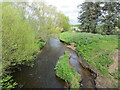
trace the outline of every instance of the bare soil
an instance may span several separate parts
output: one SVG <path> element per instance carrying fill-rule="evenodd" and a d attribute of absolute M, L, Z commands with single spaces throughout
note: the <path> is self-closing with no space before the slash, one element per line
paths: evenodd
<path fill-rule="evenodd" d="M 109 75 L 108 77 L 104 76 L 103 76 L 100 74 L 99 73 L 96 79 L 96 86 L 99 88 L 117 88 L 113 85 L 115 84 L 118 84 L 118 80 L 115 80 L 114 77 Z M 120 51 L 118 50 L 114 51 L 109 55 L 113 58 L 114 61 L 113 64 L 109 66 L 109 69 L 108 69 L 110 73 L 115 72 L 116 72 L 116 71 L 118 68 L 118 59 L 120 56 L 118 53 L 120 53 Z"/>
<path fill-rule="evenodd" d="M 72 49 L 73 50 L 77 49 L 76 48 L 75 46 L 74 48 L 75 43 L 71 43 L 70 45 L 67 45 L 67 47 Z"/>
<path fill-rule="evenodd" d="M 99 71 L 95 68 L 91 66 L 91 65 L 86 62 L 82 60 L 83 61 L 79 61 L 79 62 L 83 67 L 88 69 L 94 73 L 96 77 L 95 81 L 96 83 L 96 88 L 117 88 L 113 85 L 116 84 L 118 83 L 118 80 L 115 80 L 113 76 L 109 75 L 110 76 L 105 76 L 101 75 Z M 117 53 L 120 53 L 120 51 L 118 50 L 114 51 L 110 54 L 111 58 L 112 56 L 114 61 L 112 65 L 110 65 L 108 70 L 110 73 L 115 72 L 118 68 L 118 58 L 120 58 L 120 55 Z M 67 47 L 72 49 L 76 51 L 75 49 L 76 49 L 75 45 L 74 47 L 75 43 L 71 43 L 70 45 L 67 45 Z M 97 56 L 101 55 L 103 52 L 106 52 L 104 51 L 102 52 L 100 52 Z M 80 58 L 82 58 L 81 56 Z"/>
<path fill-rule="evenodd" d="M 114 63 L 113 64 L 109 66 L 109 72 L 115 72 L 118 68 L 118 59 L 120 56 L 118 53 L 120 53 L 120 51 L 117 50 L 111 53 L 112 58 L 113 56 Z"/>

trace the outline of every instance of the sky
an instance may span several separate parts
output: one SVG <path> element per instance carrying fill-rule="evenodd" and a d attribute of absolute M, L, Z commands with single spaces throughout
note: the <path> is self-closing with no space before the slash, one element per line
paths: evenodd
<path fill-rule="evenodd" d="M 58 9 L 59 10 L 64 14 L 69 17 L 70 21 L 70 24 L 73 25 L 79 24 L 78 21 L 77 16 L 78 18 L 78 13 L 79 9 L 77 7 L 78 5 L 84 2 L 84 0 L 42 0 L 44 1 L 48 4 L 50 4 L 57 7 Z"/>

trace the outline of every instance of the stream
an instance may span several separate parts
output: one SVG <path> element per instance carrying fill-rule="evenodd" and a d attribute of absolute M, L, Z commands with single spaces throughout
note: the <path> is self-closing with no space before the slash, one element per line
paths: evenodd
<path fill-rule="evenodd" d="M 22 65 L 21 70 L 17 70 L 12 74 L 13 78 L 18 84 L 17 88 L 64 88 L 65 86 L 65 81 L 60 79 L 61 78 L 56 77 L 54 68 L 60 56 L 64 55 L 64 51 L 69 51 L 69 53 L 71 56 L 70 61 L 71 65 L 75 67 L 76 71 L 81 74 L 82 82 L 81 80 L 82 87 L 80 88 L 95 88 L 95 84 L 94 77 L 91 72 L 87 69 L 83 68 L 78 61 L 80 58 L 79 59 L 76 53 L 72 49 L 65 47 L 63 43 L 61 43 L 59 39 L 50 38 L 42 50 L 38 55 L 35 61 L 35 63 L 34 67 L 23 66 Z"/>

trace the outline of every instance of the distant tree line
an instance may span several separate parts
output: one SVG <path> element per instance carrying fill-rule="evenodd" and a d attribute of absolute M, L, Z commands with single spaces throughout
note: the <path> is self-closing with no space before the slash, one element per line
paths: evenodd
<path fill-rule="evenodd" d="M 80 23 L 80 27 L 83 31 L 88 32 L 95 33 L 106 34 L 110 35 L 108 34 L 116 34 L 120 33 L 120 3 L 118 2 L 85 2 L 79 5 L 78 6 L 79 10 L 80 8 L 78 19 Z"/>

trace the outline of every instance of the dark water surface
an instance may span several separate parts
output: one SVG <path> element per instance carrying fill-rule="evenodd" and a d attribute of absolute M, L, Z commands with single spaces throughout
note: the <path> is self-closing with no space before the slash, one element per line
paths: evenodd
<path fill-rule="evenodd" d="M 50 38 L 50 39 L 42 50 L 42 52 L 38 54 L 38 55 L 36 59 L 35 64 L 33 68 L 25 66 L 23 66 L 21 67 L 21 71 L 18 71 L 18 70 L 14 73 L 12 74 L 14 78 L 14 80 L 20 85 L 17 87 L 22 88 L 64 88 L 65 83 L 64 81 L 60 79 L 55 76 L 55 71 L 54 69 L 59 57 L 63 55 L 65 50 L 69 51 L 71 56 L 70 61 L 71 64 L 75 67 L 78 72 L 79 73 L 80 73 L 83 79 L 82 81 L 83 87 L 94 87 L 94 82 L 90 72 L 87 70 L 81 67 L 78 62 L 78 57 L 74 51 L 70 49 L 65 47 L 59 40 L 60 39 L 56 39 Z"/>

